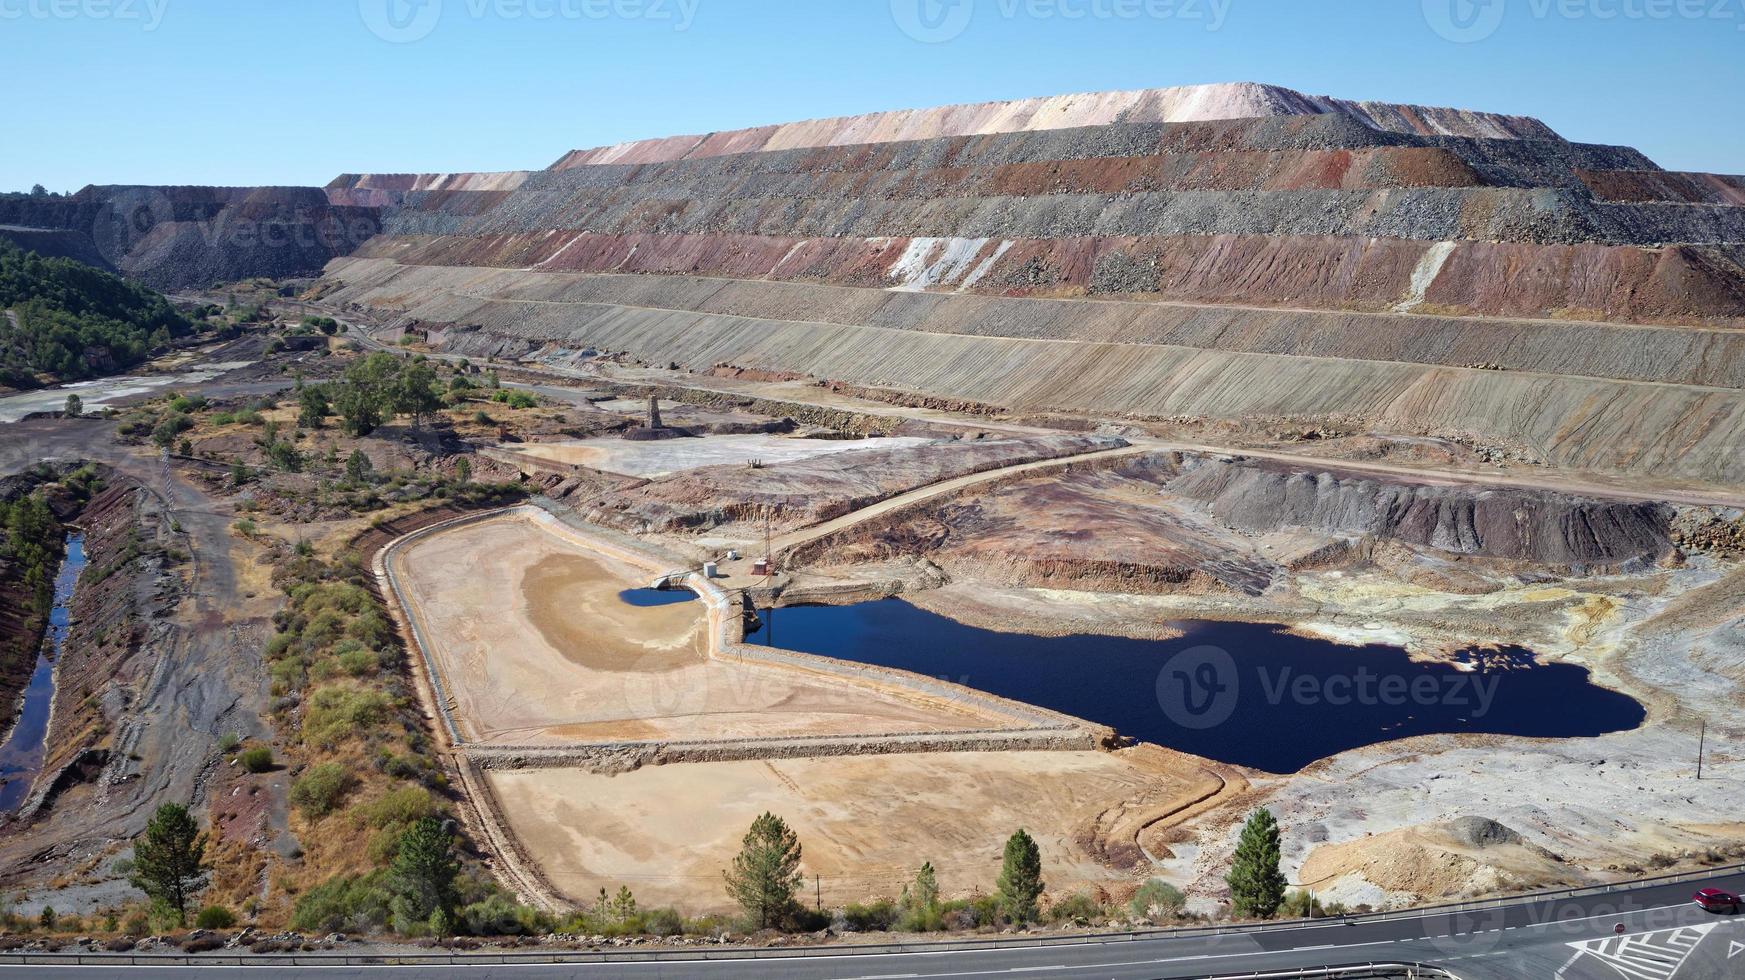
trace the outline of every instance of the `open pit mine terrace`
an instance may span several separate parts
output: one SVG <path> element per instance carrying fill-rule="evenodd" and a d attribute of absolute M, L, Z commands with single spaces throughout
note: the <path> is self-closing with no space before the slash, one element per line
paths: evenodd
<path fill-rule="evenodd" d="M 1617 875 L 1739 838 L 1734 782 L 1684 778 L 1698 716 L 1729 726 L 1744 677 L 1738 540 L 1745 439 L 1745 177 L 1667 171 L 1631 147 L 1575 143 L 1526 117 L 1308 96 L 1270 85 L 1236 84 L 1073 96 L 854 116 L 576 150 L 544 169 L 495 173 L 342 175 L 324 188 L 89 188 L 64 201 L 0 201 L 0 233 L 91 257 L 168 289 L 249 275 L 321 275 L 303 296 L 380 346 L 408 339 L 442 358 L 515 364 L 543 395 L 610 414 L 585 388 L 678 397 L 726 427 L 700 439 L 551 438 L 482 449 L 544 490 L 537 504 L 425 529 L 384 550 L 376 569 L 422 660 L 422 682 L 490 839 L 522 892 L 554 905 L 633 879 L 639 898 L 697 908 L 751 816 L 772 809 L 797 826 L 829 902 L 893 893 L 921 859 L 955 887 L 991 880 L 997 842 L 1022 824 L 1039 837 L 1053 895 L 1167 874 L 1200 901 L 1217 892 L 1232 823 L 1261 801 L 1290 816 L 1286 871 L 1328 898 L 1382 905 Z M 745 643 L 744 572 L 709 581 L 694 573 L 699 554 L 760 553 L 771 534 L 780 574 L 811 577 L 778 601 L 839 600 L 872 584 L 982 629 L 1158 641 L 1186 621 L 1283 624 L 1255 642 L 1336 641 L 1369 656 L 1404 648 L 1416 663 L 1561 667 L 1580 696 L 1545 697 L 1554 727 L 1401 731 L 1295 771 L 1233 767 L 1148 744 L 1111 751 L 1108 728 L 974 688 L 858 661 Z M 768 427 L 782 416 L 884 438 L 837 454 Z M 620 596 L 663 580 L 697 591 L 699 602 L 637 604 Z M 283 230 L 298 247 L 213 233 L 253 222 Z"/>

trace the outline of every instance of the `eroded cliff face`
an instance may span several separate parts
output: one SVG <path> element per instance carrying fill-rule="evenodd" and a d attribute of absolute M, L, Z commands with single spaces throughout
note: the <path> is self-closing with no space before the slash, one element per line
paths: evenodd
<path fill-rule="evenodd" d="M 349 254 L 381 230 L 376 208 L 331 204 L 322 188 L 287 187 L 237 188 L 114 185 L 88 187 L 67 197 L 0 196 L 0 225 L 24 230 L 9 234 L 23 247 L 45 246 L 60 254 L 110 267 L 161 290 L 201 287 L 255 277 L 284 278 L 317 274 L 330 259 Z"/>
<path fill-rule="evenodd" d="M 1535 490 L 1438 486 L 1293 469 L 1265 461 L 1186 454 L 1151 454 L 1115 465 L 1011 483 L 891 515 L 811 543 L 789 557 L 800 564 L 846 564 L 925 556 L 956 576 L 998 584 L 1144 594 L 1219 593 L 1257 596 L 1290 584 L 1294 571 L 1384 566 L 1401 577 L 1459 591 L 1491 591 L 1520 573 L 1564 576 L 1642 568 L 1677 556 L 1670 537 L 1674 509 L 1665 505 L 1589 498 Z"/>
<path fill-rule="evenodd" d="M 1366 535 L 1452 554 L 1496 558 L 1558 568 L 1599 569 L 1659 561 L 1676 551 L 1670 536 L 1675 509 L 1665 504 L 1596 499 L 1515 488 L 1488 489 L 1389 482 L 1331 472 L 1303 472 L 1260 461 L 1232 461 L 1187 457 L 1180 473 L 1163 484 L 1167 492 L 1203 502 L 1217 521 L 1233 529 L 1252 532 L 1295 528 L 1338 534 Z"/>

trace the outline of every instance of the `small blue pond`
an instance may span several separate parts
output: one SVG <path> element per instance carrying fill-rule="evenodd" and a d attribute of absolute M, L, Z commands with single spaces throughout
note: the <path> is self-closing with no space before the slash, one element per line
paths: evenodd
<path fill-rule="evenodd" d="M 1463 653 L 1460 664 L 1414 662 L 1400 647 L 1343 645 L 1292 635 L 1277 627 L 1247 623 L 1198 621 L 1173 623 L 1185 636 L 1163 641 L 1092 635 L 1048 637 L 983 630 L 934 614 L 896 598 L 845 606 L 798 606 L 763 612 L 763 625 L 746 641 L 924 674 L 1110 726 L 1123 735 L 1206 757 L 1278 773 L 1292 773 L 1320 759 L 1372 743 L 1431 733 L 1484 733 L 1555 738 L 1591 736 L 1638 727 L 1646 715 L 1641 705 L 1625 695 L 1593 685 L 1585 668 L 1567 664 L 1539 665 L 1521 648 Z"/>
<path fill-rule="evenodd" d="M 16 722 L 0 749 L 0 813 L 10 813 L 22 803 L 41 764 L 54 689 L 54 665 L 65 640 L 70 620 L 69 605 L 79 575 L 85 564 L 82 535 L 75 533 L 68 536 L 65 556 L 54 585 L 54 601 L 46 638 L 25 692 Z"/>
<path fill-rule="evenodd" d="M 679 604 L 697 600 L 697 594 L 685 588 L 667 589 L 651 589 L 626 590 L 619 593 L 619 598 L 630 605 L 638 607 L 654 607 Z"/>

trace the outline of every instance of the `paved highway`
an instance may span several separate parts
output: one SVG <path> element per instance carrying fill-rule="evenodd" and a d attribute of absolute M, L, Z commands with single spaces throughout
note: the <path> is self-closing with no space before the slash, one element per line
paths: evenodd
<path fill-rule="evenodd" d="M 1715 916 L 1697 909 L 1688 899 L 1703 882 L 1656 885 L 1599 895 L 1530 902 L 1468 912 L 1440 913 L 1350 924 L 1340 922 L 1213 936 L 1145 939 L 998 949 L 934 950 L 689 961 L 608 961 L 580 957 L 569 963 L 365 965 L 328 964 L 212 966 L 197 970 L 200 977 L 297 978 L 372 977 L 384 980 L 429 976 L 453 980 L 553 980 L 557 978 L 714 978 L 718 980 L 936 980 L 1033 975 L 1070 980 L 1154 980 L 1207 977 L 1375 961 L 1419 962 L 1441 966 L 1464 980 L 1722 980 L 1745 977 L 1745 917 Z M 0 980 L 46 977 L 86 980 L 190 974 L 188 965 L 74 965 L 42 959 L 0 966 Z M 1745 886 L 1745 874 L 1706 881 L 1736 892 Z"/>

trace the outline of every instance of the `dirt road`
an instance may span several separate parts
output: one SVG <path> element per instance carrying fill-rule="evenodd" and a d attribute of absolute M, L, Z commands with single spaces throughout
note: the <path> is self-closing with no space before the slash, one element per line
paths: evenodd
<path fill-rule="evenodd" d="M 0 426 L 0 473 L 12 472 L 47 458 L 101 461 L 136 480 L 163 500 L 188 537 L 193 568 L 191 593 L 162 631 L 149 637 L 139 655 L 158 658 L 148 681 L 119 723 L 112 741 L 137 757 L 138 776 L 98 789 L 89 806 L 59 807 L 33 826 L 11 829 L 0 841 L 0 879 L 13 886 L 32 882 L 32 875 L 66 867 L 59 859 L 89 855 L 140 832 L 157 804 L 201 800 L 209 766 L 221 735 L 264 736 L 268 702 L 266 672 L 260 658 L 271 624 L 275 593 L 263 583 L 245 582 L 238 564 L 229 508 L 215 505 L 198 488 L 181 478 L 157 454 L 116 445 L 113 422 L 95 419 L 69 420 L 41 419 Z"/>

